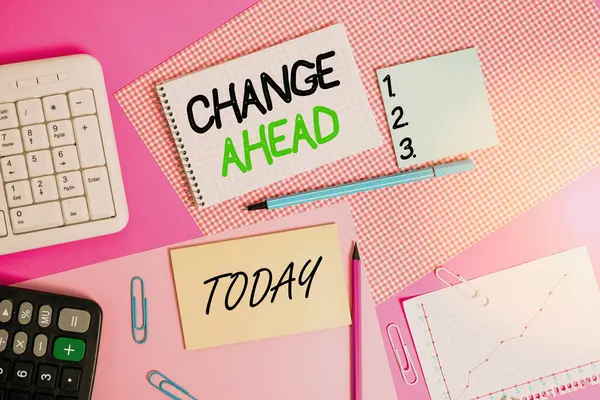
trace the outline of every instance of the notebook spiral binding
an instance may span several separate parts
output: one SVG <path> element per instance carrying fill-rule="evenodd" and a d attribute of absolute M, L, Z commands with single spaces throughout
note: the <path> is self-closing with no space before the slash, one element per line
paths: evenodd
<path fill-rule="evenodd" d="M 175 117 L 173 113 L 163 86 L 158 86 L 157 88 L 159 99 L 168 122 L 172 135 L 171 140 L 173 143 L 173 148 L 179 153 L 182 173 L 187 178 L 188 184 L 187 193 L 190 201 L 194 202 L 200 206 L 204 206 L 205 204 L 203 197 L 192 168 L 182 139 L 180 135 Z"/>

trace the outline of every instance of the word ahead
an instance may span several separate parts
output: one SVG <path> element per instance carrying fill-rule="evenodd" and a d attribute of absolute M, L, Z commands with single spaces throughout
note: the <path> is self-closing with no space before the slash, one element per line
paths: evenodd
<path fill-rule="evenodd" d="M 268 296 L 271 291 L 270 303 L 274 303 L 280 288 L 287 286 L 287 293 L 289 301 L 293 299 L 293 283 L 296 281 L 299 287 L 305 287 L 304 297 L 309 298 L 312 283 L 323 258 L 321 255 L 311 268 L 312 260 L 306 261 L 299 274 L 298 278 L 294 277 L 294 262 L 290 262 L 275 285 L 276 286 L 272 286 L 273 280 L 273 274 L 269 268 L 261 268 L 255 271 L 252 276 L 253 280 L 252 287 L 249 297 L 249 306 L 253 308 L 261 304 Z M 205 285 L 213 284 L 206 307 L 206 315 L 210 315 L 211 305 L 216 291 L 221 279 L 229 278 L 229 286 L 223 299 L 225 308 L 229 311 L 234 310 L 241 302 L 244 298 L 248 288 L 250 278 L 244 271 L 222 274 L 203 281 Z M 266 282 L 261 294 L 256 292 L 260 282 Z M 241 287 L 241 291 L 239 295 L 231 295 L 236 286 Z"/>

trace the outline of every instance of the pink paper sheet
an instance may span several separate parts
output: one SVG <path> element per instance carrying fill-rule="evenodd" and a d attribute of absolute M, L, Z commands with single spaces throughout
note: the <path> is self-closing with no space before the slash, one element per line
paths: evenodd
<path fill-rule="evenodd" d="M 187 389 L 200 400 L 349 400 L 351 395 L 351 328 L 345 327 L 196 351 L 184 350 L 167 247 L 158 249 L 23 283 L 25 287 L 86 297 L 96 300 L 103 309 L 104 320 L 93 400 L 160 399 L 166 398 L 146 382 L 146 376 L 151 369 L 159 370 Z M 374 307 L 365 277 L 363 281 L 363 384 L 365 400 L 394 400 L 396 396 L 379 329 Z M 356 236 L 349 207 L 343 203 L 337 205 L 282 219 L 186 243 L 193 244 L 333 222 L 338 224 L 342 254 L 348 261 L 346 271 L 350 271 L 351 246 Z M 138 345 L 132 340 L 130 326 L 130 279 L 137 274 L 144 279 L 149 312 L 149 335 L 146 344 Z"/>

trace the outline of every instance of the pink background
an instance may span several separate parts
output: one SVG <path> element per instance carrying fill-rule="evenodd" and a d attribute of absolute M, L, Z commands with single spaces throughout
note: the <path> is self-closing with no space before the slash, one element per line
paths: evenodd
<path fill-rule="evenodd" d="M 116 0 L 90 1 L 68 0 L 59 2 L 30 2 L 18 0 L 2 0 L 0 6 L 0 65 L 10 63 L 78 53 L 88 53 L 96 57 L 103 65 L 130 213 L 130 221 L 124 231 L 114 235 L 0 257 L 0 283 L 7 284 L 93 263 L 197 237 L 201 233 L 112 95 L 117 90 L 151 68 L 217 27 L 255 2 L 257 0 L 174 0 L 170 1 Z"/>

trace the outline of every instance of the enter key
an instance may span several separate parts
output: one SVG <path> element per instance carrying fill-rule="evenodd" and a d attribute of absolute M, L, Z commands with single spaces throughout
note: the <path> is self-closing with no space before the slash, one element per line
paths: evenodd
<path fill-rule="evenodd" d="M 107 171 L 106 167 L 100 167 L 89 169 L 83 171 L 83 176 L 85 191 L 87 195 L 90 219 L 95 220 L 109 218 L 115 216 L 115 210 Z"/>

